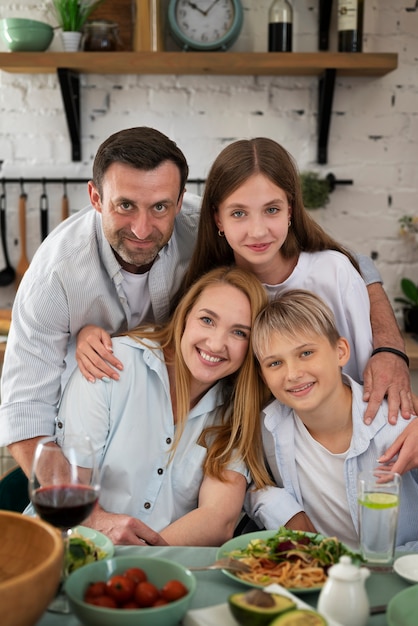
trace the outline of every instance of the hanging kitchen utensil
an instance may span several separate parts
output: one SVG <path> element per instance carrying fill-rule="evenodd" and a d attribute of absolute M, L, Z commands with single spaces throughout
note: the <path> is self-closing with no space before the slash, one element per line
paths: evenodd
<path fill-rule="evenodd" d="M 48 197 L 46 191 L 46 184 L 44 179 L 41 185 L 43 185 L 43 189 L 42 193 L 40 197 L 40 207 L 41 229 L 41 242 L 45 239 L 48 234 Z"/>
<path fill-rule="evenodd" d="M 63 221 L 69 217 L 69 202 L 67 192 L 67 187 L 66 180 L 64 177 L 63 182 L 63 188 L 64 186 L 63 192 L 61 210 L 61 217 L 62 221 Z"/>
<path fill-rule="evenodd" d="M 8 254 L 7 242 L 6 219 L 6 197 L 5 184 L 3 180 L 3 187 L 0 199 L 0 217 L 1 239 L 4 258 L 6 265 L 4 269 L 0 271 L 0 286 L 7 286 L 13 283 L 15 279 L 15 271 L 10 262 Z"/>
<path fill-rule="evenodd" d="M 21 192 L 19 198 L 19 207 L 18 211 L 19 215 L 19 228 L 20 234 L 21 254 L 16 269 L 16 277 L 15 284 L 17 289 L 24 274 L 29 266 L 29 262 L 26 250 L 26 205 L 27 195 L 24 190 L 23 185 L 23 181 L 21 181 Z"/>

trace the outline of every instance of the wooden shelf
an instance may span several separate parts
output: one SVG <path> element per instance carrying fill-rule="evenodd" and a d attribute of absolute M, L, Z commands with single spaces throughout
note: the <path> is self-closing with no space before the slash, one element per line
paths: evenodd
<path fill-rule="evenodd" d="M 322 164 L 327 163 L 327 146 L 336 76 L 382 76 L 396 69 L 398 62 L 398 55 L 394 53 L 336 53 L 328 52 L 296 53 L 186 52 L 32 52 L 0 53 L 0 70 L 17 73 L 57 73 L 61 89 L 72 147 L 72 157 L 74 161 L 81 161 L 80 98 L 79 74 L 141 74 L 208 75 L 319 76 L 318 101 L 318 135 L 317 161 Z"/>
<path fill-rule="evenodd" d="M 105 74 L 147 74 L 210 75 L 303 75 L 319 76 L 324 70 L 331 68 L 336 70 L 339 76 L 382 76 L 396 69 L 397 65 L 397 53 L 334 53 L 326 52 L 304 53 L 276 53 L 200 52 L 40 52 L 26 52 L 8 53 L 0 53 L 0 69 L 10 72 L 23 73 L 53 73 L 59 68 L 66 68 L 82 73 Z"/>

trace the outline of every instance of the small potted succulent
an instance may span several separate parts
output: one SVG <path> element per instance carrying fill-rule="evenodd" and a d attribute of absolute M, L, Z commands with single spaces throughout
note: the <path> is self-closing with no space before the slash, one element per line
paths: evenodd
<path fill-rule="evenodd" d="M 68 51 L 70 50 L 74 51 L 78 50 L 80 42 L 82 30 L 85 23 L 93 11 L 106 0 L 52 0 L 52 7 L 59 26 L 62 30 L 64 48 Z M 78 33 L 78 36 L 74 35 L 70 37 L 66 36 L 66 33 Z M 67 42 L 69 38 L 72 43 Z"/>
<path fill-rule="evenodd" d="M 403 305 L 404 328 L 405 332 L 418 333 L 418 286 L 411 280 L 407 278 L 402 278 L 400 283 L 403 296 L 395 298 L 395 301 Z"/>

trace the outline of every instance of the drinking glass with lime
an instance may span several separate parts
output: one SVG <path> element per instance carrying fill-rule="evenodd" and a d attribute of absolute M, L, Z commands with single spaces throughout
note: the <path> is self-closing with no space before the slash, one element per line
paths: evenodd
<path fill-rule="evenodd" d="M 372 470 L 360 473 L 358 481 L 358 492 L 360 539 L 360 546 L 362 555 L 367 561 L 367 566 L 391 566 L 394 555 L 399 508 L 400 475 L 384 468 Z"/>

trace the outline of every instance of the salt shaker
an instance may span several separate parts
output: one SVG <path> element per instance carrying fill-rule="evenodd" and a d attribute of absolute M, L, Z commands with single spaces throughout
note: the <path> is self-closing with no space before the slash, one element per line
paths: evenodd
<path fill-rule="evenodd" d="M 342 556 L 337 564 L 331 566 L 328 572 L 328 579 L 325 583 L 319 595 L 317 610 L 325 616 L 338 622 L 343 626 L 365 626 L 368 620 L 370 608 L 365 586 L 365 581 L 371 572 L 365 567 L 360 568 L 352 564 L 350 556 Z"/>

